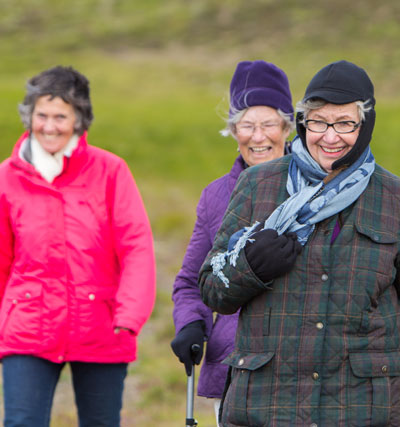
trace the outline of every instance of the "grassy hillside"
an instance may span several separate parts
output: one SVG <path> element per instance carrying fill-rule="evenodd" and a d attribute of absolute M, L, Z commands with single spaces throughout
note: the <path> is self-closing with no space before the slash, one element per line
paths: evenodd
<path fill-rule="evenodd" d="M 394 0 L 381 3 L 374 0 L 356 1 L 299 0 L 242 0 L 69 0 L 0 0 L 0 159 L 7 157 L 22 129 L 17 113 L 17 105 L 23 98 L 25 80 L 44 69 L 57 64 L 72 65 L 90 78 L 95 119 L 89 135 L 90 142 L 114 152 L 127 160 L 142 192 L 154 230 L 158 268 L 158 296 L 155 310 L 140 339 L 139 361 L 131 366 L 126 389 L 123 426 L 184 426 L 185 406 L 185 378 L 183 368 L 170 351 L 169 343 L 174 334 L 170 296 L 173 280 L 179 268 L 195 220 L 195 207 L 202 188 L 210 181 L 227 172 L 236 156 L 235 141 L 219 136 L 218 131 L 222 128 L 230 79 L 238 60 L 263 59 L 276 63 L 287 72 L 291 84 L 294 102 L 300 99 L 309 80 L 319 68 L 336 59 L 348 59 L 366 68 L 376 86 L 377 120 L 372 146 L 377 161 L 394 173 L 400 174 L 399 138 L 400 88 L 400 51 L 397 46 L 400 35 L 400 4 Z M 67 370 L 57 391 L 53 427 L 73 426 L 75 417 Z M 210 403 L 199 398 L 194 408 L 201 427 L 213 426 L 213 415 Z"/>

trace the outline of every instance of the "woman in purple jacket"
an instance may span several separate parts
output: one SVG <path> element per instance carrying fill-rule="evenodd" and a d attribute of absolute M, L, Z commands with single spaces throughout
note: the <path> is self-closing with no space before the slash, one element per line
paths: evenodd
<path fill-rule="evenodd" d="M 173 293 L 174 309 L 173 314 L 176 331 L 176 335 L 171 344 L 173 351 L 185 366 L 187 375 L 191 374 L 192 363 L 199 364 L 203 354 L 203 343 L 207 340 L 207 349 L 198 384 L 198 395 L 216 399 L 215 408 L 217 414 L 228 368 L 220 362 L 233 350 L 238 317 L 238 313 L 231 315 L 217 314 L 214 320 L 212 311 L 202 301 L 197 283 L 199 270 L 212 244 L 221 223 L 233 189 L 240 174 L 245 168 L 283 156 L 285 152 L 286 141 L 294 126 L 292 100 L 287 76 L 282 70 L 273 64 L 261 60 L 240 62 L 237 66 L 230 85 L 230 109 L 226 128 L 221 133 L 225 136 L 232 135 L 237 142 L 240 154 L 235 161 L 230 172 L 209 184 L 203 191 L 197 207 L 197 221 L 180 270 L 174 282 Z M 200 351 L 194 356 L 191 351 L 192 344 L 200 345 Z"/>

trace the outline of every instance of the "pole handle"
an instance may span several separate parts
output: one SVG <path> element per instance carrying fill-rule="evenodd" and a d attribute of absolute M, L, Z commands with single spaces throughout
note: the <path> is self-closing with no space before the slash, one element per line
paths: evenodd
<path fill-rule="evenodd" d="M 198 354 L 196 353 L 199 353 L 200 349 L 200 345 L 196 343 L 191 346 L 191 351 L 194 356 Z"/>

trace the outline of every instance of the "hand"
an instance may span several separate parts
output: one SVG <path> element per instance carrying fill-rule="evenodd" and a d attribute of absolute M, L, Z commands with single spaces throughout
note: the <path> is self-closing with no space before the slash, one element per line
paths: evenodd
<path fill-rule="evenodd" d="M 190 376 L 192 371 L 192 364 L 199 364 L 203 356 L 204 334 L 204 323 L 201 319 L 190 323 L 181 329 L 171 343 L 171 347 L 175 354 L 184 365 L 188 376 Z M 192 347 L 193 343 L 199 345 L 200 349 L 197 353 L 193 354 Z"/>
<path fill-rule="evenodd" d="M 266 229 L 254 233 L 251 237 L 255 242 L 248 241 L 244 249 L 247 260 L 253 271 L 259 279 L 266 283 L 289 272 L 293 267 L 298 254 L 302 251 L 302 245 L 297 241 L 297 236 L 294 232 L 289 232 L 279 236 L 275 230 L 271 229 Z"/>

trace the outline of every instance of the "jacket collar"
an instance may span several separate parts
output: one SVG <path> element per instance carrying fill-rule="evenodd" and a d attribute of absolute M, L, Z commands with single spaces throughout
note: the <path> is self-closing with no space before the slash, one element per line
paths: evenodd
<path fill-rule="evenodd" d="M 11 157 L 11 164 L 16 168 L 22 172 L 27 174 L 44 182 L 46 182 L 36 170 L 32 164 L 22 158 L 19 153 L 22 146 L 27 138 L 29 138 L 29 131 L 25 131 L 18 140 L 13 149 Z M 77 173 L 87 156 L 87 131 L 79 137 L 77 148 L 73 152 L 68 162 L 68 173 L 73 174 Z M 64 165 L 64 171 L 66 166 Z"/>

